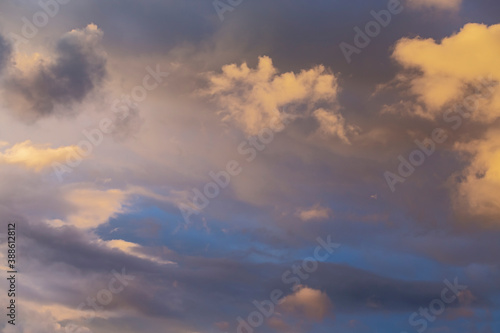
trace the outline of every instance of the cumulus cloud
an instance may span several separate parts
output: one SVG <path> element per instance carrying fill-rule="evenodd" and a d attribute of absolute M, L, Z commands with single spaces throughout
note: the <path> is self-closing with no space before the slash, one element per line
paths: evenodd
<path fill-rule="evenodd" d="M 294 293 L 282 299 L 280 303 L 280 308 L 286 312 L 289 313 L 302 316 L 310 320 L 319 321 L 325 318 L 329 314 L 331 313 L 333 306 L 327 294 L 322 291 L 303 286 Z"/>
<path fill-rule="evenodd" d="M 463 172 L 461 181 L 456 186 L 456 191 L 453 196 L 453 198 L 456 210 L 463 214 L 470 216 L 481 216 L 498 224 L 498 217 L 500 213 L 500 203 L 498 199 L 498 193 L 500 193 L 500 130 L 490 130 L 487 134 L 485 138 L 462 144 L 457 144 L 456 149 L 467 154 L 467 156 L 472 155 L 470 164 Z"/>
<path fill-rule="evenodd" d="M 409 0 L 408 3 L 409 7 L 414 8 L 422 9 L 423 8 L 430 8 L 448 10 L 456 10 L 460 9 L 462 2 L 462 0 Z"/>
<path fill-rule="evenodd" d="M 39 118 L 54 114 L 59 106 L 64 110 L 59 113 L 67 113 L 74 103 L 80 102 L 102 82 L 106 74 L 106 56 L 100 44 L 104 33 L 93 23 L 83 29 L 70 31 L 61 37 L 57 43 L 53 56 L 42 56 L 36 54 L 28 58 L 30 62 L 23 61 L 27 57 L 14 58 L 16 64 L 11 69 L 4 85 L 4 97 L 9 108 L 15 110 L 19 116 L 30 122 L 35 121 Z"/>
<path fill-rule="evenodd" d="M 204 93 L 213 96 L 221 109 L 224 121 L 234 121 L 249 135 L 256 135 L 264 128 L 269 128 L 277 131 L 282 128 L 284 119 L 288 116 L 308 117 L 316 110 L 315 116 L 321 124 L 322 130 L 335 135 L 346 141 L 346 133 L 349 131 L 342 116 L 338 111 L 337 103 L 338 85 L 337 78 L 332 74 L 328 73 L 324 66 L 317 66 L 308 70 L 303 70 L 299 73 L 290 72 L 279 74 L 270 57 L 264 56 L 259 58 L 258 66 L 254 70 L 245 63 L 239 66 L 234 64 L 224 66 L 220 74 L 212 73 L 208 75 L 210 86 Z M 322 104 L 330 109 L 327 111 L 321 108 Z"/>
<path fill-rule="evenodd" d="M 407 71 L 402 76 L 423 108 L 413 108 L 419 116 L 433 119 L 443 117 L 448 110 L 461 112 L 470 121 L 475 122 L 487 127 L 500 118 L 500 63 L 497 58 L 500 51 L 500 24 L 490 26 L 472 23 L 466 25 L 457 33 L 438 42 L 432 39 L 412 39 L 404 38 L 397 43 L 393 56 Z M 498 130 L 489 129 L 485 136 L 472 142 L 466 141 L 456 145 L 455 149 L 469 162 L 452 188 L 452 200 L 456 211 L 462 216 L 480 216 L 492 221 L 500 212 L 500 206 L 495 195 L 500 189 L 500 173 L 498 169 L 500 148 L 498 144 L 500 137 Z M 418 70 L 416 74 L 411 70 Z"/>
<path fill-rule="evenodd" d="M 500 80 L 500 63 L 497 58 L 500 51 L 500 24 L 490 26 L 472 23 L 466 25 L 457 33 L 438 42 L 432 39 L 413 38 L 415 39 L 403 38 L 397 43 L 392 57 L 397 61 L 408 71 L 419 70 L 419 74 L 409 74 L 401 76 L 410 84 L 411 91 L 427 108 L 420 115 L 434 117 L 440 114 L 441 109 L 451 102 L 467 94 L 470 85 L 477 86 L 479 81 L 489 81 L 488 87 L 491 97 L 487 105 L 483 106 L 473 115 L 473 119 L 487 122 L 500 117 L 500 88 L 497 84 Z"/>
<path fill-rule="evenodd" d="M 65 146 L 57 148 L 50 148 L 49 145 L 34 144 L 29 140 L 19 143 L 18 143 L 3 152 L 0 152 L 0 164 L 7 164 L 20 165 L 38 172 L 47 167 L 51 166 L 52 163 L 65 161 L 68 155 L 74 153 L 78 153 L 79 149 L 77 146 Z"/>
<path fill-rule="evenodd" d="M 314 112 L 314 116 L 320 124 L 320 132 L 327 135 L 332 135 L 337 137 L 346 143 L 350 143 L 347 134 L 356 132 L 356 128 L 354 126 L 346 125 L 345 120 L 340 113 L 334 112 L 329 112 L 324 109 L 320 108 Z"/>

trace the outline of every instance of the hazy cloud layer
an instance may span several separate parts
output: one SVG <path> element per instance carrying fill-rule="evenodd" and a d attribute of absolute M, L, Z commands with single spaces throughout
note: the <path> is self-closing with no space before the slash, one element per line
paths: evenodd
<path fill-rule="evenodd" d="M 19 259 L 19 323 L 15 328 L 0 322 L 2 333 L 65 332 L 74 324 L 86 326 L 80 332 L 135 332 L 212 333 L 237 332 L 240 317 L 246 321 L 275 290 L 283 291 L 272 312 L 255 331 L 297 333 L 350 332 L 359 333 L 415 331 L 408 318 L 441 297 L 446 279 L 467 286 L 427 328 L 428 332 L 495 332 L 500 330 L 499 191 L 499 47 L 498 3 L 486 0 L 440 1 L 402 1 L 404 10 L 383 27 L 348 63 L 339 47 L 340 43 L 356 44 L 356 33 L 379 19 L 390 4 L 387 0 L 331 1 L 224 1 L 229 7 L 222 22 L 211 1 L 70 1 L 34 37 L 13 52 L 6 39 L 0 39 L 1 99 L 0 113 L 0 220 L 16 221 Z M 42 9 L 36 0 L 1 2 L 3 36 L 22 32 L 23 16 L 29 20 Z M 98 311 L 80 304 L 103 293 L 116 271 L 133 276 L 124 289 Z M 90 144 L 93 150 L 59 180 L 51 164 L 64 164 Z M 387 170 L 400 177 L 393 194 L 383 175 Z M 313 270 L 303 270 L 304 260 L 323 255 Z M 329 241 L 342 245 L 331 254 L 319 245 Z M 187 222 L 179 206 L 198 207 Z M 436 128 L 446 134 L 445 142 L 430 141 Z M 258 135 L 267 128 L 274 137 L 264 145 Z M 237 162 L 242 171 L 228 178 L 228 166 Z M 0 259 L 6 262 L 5 242 L 1 244 Z M 420 155 L 422 164 L 410 166 Z M 111 126 L 104 134 L 102 122 Z"/>
<path fill-rule="evenodd" d="M 12 47 L 10 42 L 2 35 L 0 35 L 0 73 L 3 73 L 4 69 L 7 65 L 9 61 L 12 54 Z"/>

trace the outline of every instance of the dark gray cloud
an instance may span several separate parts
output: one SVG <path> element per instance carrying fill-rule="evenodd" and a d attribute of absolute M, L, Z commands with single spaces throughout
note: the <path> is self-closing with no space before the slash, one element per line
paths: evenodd
<path fill-rule="evenodd" d="M 281 275 L 292 267 L 292 263 L 257 263 L 235 258 L 207 258 L 188 256 L 171 252 L 168 259 L 174 261 L 178 265 L 158 265 L 94 243 L 95 238 L 72 227 L 52 228 L 42 224 L 27 224 L 19 225 L 23 242 L 20 250 L 30 255 L 25 260 L 24 268 L 27 274 L 37 273 L 44 277 L 45 288 L 43 295 L 30 287 L 26 292 L 33 300 L 58 302 L 67 306 L 77 305 L 81 300 L 96 293 L 109 280 L 111 269 L 119 270 L 123 267 L 136 278 L 119 297 L 121 301 L 109 305 L 108 309 L 118 310 L 123 308 L 134 309 L 137 315 L 154 318 L 188 319 L 192 324 L 202 326 L 212 323 L 214 318 L 221 318 L 234 323 L 236 316 L 245 316 L 253 310 L 252 300 L 267 300 L 272 289 L 280 289 L 286 295 L 291 293 L 292 282 L 283 283 Z M 310 287 L 325 291 L 334 304 L 337 312 L 348 313 L 363 313 L 392 311 L 398 313 L 411 312 L 439 297 L 445 285 L 442 281 L 408 281 L 391 278 L 342 264 L 322 263 L 316 272 L 303 282 Z M 461 284 L 466 284 L 476 298 L 472 306 L 480 308 L 492 305 L 481 289 L 485 289 L 464 280 L 459 280 Z M 85 272 L 85 285 L 78 290 L 63 281 L 81 280 L 80 271 Z M 488 292 L 498 292 L 498 286 L 489 285 Z M 50 278 L 54 273 L 58 277 Z M 454 308 L 460 304 L 451 304 Z"/>
<path fill-rule="evenodd" d="M 60 113 L 68 113 L 74 103 L 82 102 L 93 90 L 101 84 L 106 75 L 106 56 L 100 45 L 103 33 L 94 25 L 89 25 L 84 29 L 71 31 L 64 35 L 56 44 L 54 58 L 40 61 L 34 65 L 34 69 L 28 70 L 21 68 L 8 77 L 5 83 L 6 94 L 8 106 L 18 112 L 23 119 L 33 121 L 39 118 L 53 114 L 60 108 L 65 109 Z"/>
<path fill-rule="evenodd" d="M 12 53 L 12 46 L 10 43 L 4 36 L 0 35 L 0 74 L 6 66 L 11 57 Z"/>

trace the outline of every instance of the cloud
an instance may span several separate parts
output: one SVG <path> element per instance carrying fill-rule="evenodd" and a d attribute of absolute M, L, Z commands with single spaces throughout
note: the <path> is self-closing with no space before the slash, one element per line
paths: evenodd
<path fill-rule="evenodd" d="M 214 326 L 218 329 L 222 331 L 228 331 L 230 326 L 231 325 L 227 322 L 223 321 L 222 322 L 218 322 L 214 323 Z"/>
<path fill-rule="evenodd" d="M 429 8 L 447 10 L 456 10 L 460 9 L 462 2 L 462 0 L 408 0 L 408 6 L 414 8 L 420 9 L 425 8 Z"/>
<path fill-rule="evenodd" d="M 343 117 L 337 112 L 337 96 L 339 87 L 335 76 L 327 72 L 324 66 L 317 66 L 308 70 L 303 70 L 299 73 L 290 72 L 279 74 L 268 56 L 259 57 L 258 67 L 254 69 L 248 67 L 246 62 L 239 66 L 235 64 L 223 66 L 221 74 L 211 73 L 207 75 L 211 85 L 204 93 L 213 97 L 222 109 L 219 113 L 223 115 L 223 121 L 233 121 L 249 135 L 256 135 L 264 128 L 268 128 L 278 131 L 283 125 L 284 118 L 288 116 L 308 117 L 316 109 L 315 116 L 322 125 L 322 130 L 338 136 L 343 140 L 347 140 L 345 134 L 348 130 L 345 126 Z M 322 105 L 329 107 L 329 112 L 318 107 Z"/>
<path fill-rule="evenodd" d="M 284 286 L 280 276 L 291 264 L 247 262 L 240 256 L 225 258 L 213 258 L 174 253 L 170 254 L 180 265 L 155 265 L 150 262 L 111 248 L 103 241 L 99 242 L 94 234 L 69 226 L 54 228 L 41 224 L 28 224 L 19 231 L 19 237 L 25 240 L 20 245 L 20 251 L 29 251 L 30 255 L 24 263 L 24 272 L 29 276 L 37 276 L 38 284 L 26 282 L 24 295 L 30 295 L 36 289 L 42 289 L 32 300 L 42 303 L 58 304 L 76 308 L 80 302 L 93 295 L 109 281 L 111 270 L 126 267 L 126 273 L 136 276 L 133 284 L 129 285 L 124 293 L 120 294 L 120 301 L 112 304 L 106 309 L 118 315 L 125 308 L 128 316 L 143 315 L 150 319 L 158 317 L 189 320 L 198 327 L 213 327 L 214 319 L 231 322 L 238 316 L 252 312 L 256 308 L 246 300 L 267 298 L 270 290 Z M 309 287 L 302 287 L 284 298 L 276 309 L 288 323 L 299 322 L 315 322 L 332 317 L 333 299 L 337 308 L 347 312 L 376 311 L 383 314 L 389 311 L 410 312 L 438 297 L 442 289 L 442 281 L 407 281 L 383 277 L 367 271 L 333 263 L 320 263 L 317 272 L 308 279 Z M 230 309 L 221 310 L 213 306 L 215 296 L 219 302 L 232 305 Z M 367 307 L 367 301 L 377 304 L 377 308 Z M 499 286 L 495 285 L 488 290 L 497 290 Z M 52 313 L 58 318 L 63 314 Z M 273 326 L 281 326 L 276 321 Z M 185 309 L 194 309 L 191 313 Z M 479 301 L 484 302 L 484 296 Z"/>
<path fill-rule="evenodd" d="M 91 188 L 71 187 L 64 196 L 71 210 L 66 216 L 59 218 L 46 221 L 53 226 L 59 226 L 69 224 L 79 228 L 85 229 L 94 228 L 106 222 L 112 217 L 125 211 L 126 200 L 128 196 L 126 192 L 117 189 L 101 190 Z"/>
<path fill-rule="evenodd" d="M 156 256 L 149 255 L 144 253 L 143 247 L 139 244 L 134 243 L 119 239 L 115 239 L 113 240 L 105 241 L 105 243 L 108 247 L 122 251 L 127 254 L 143 259 L 151 261 L 160 264 L 173 264 L 173 262 L 164 260 Z"/>
<path fill-rule="evenodd" d="M 270 318 L 269 319 L 267 323 L 269 327 L 276 331 L 283 332 L 290 332 L 290 326 L 281 318 L 279 318 L 275 316 L 274 316 Z"/>
<path fill-rule="evenodd" d="M 300 219 L 304 221 L 325 219 L 329 218 L 330 214 L 330 209 L 325 207 L 321 207 L 320 205 L 315 205 L 314 207 L 307 209 L 299 209 L 297 213 L 297 215 Z"/>
<path fill-rule="evenodd" d="M 82 102 L 86 96 L 101 84 L 106 74 L 106 55 L 100 45 L 104 33 L 93 23 L 83 29 L 70 31 L 61 37 L 55 46 L 55 55 L 44 57 L 37 55 L 31 56 L 31 63 L 23 62 L 22 55 L 19 62 L 12 68 L 4 84 L 4 95 L 9 108 L 17 111 L 18 115 L 28 122 L 33 122 L 40 118 L 54 114 L 59 106 L 64 110 L 59 112 L 67 114 L 74 103 Z"/>
<path fill-rule="evenodd" d="M 478 123 L 485 127 L 486 134 L 481 138 L 472 141 L 465 136 L 463 142 L 455 145 L 454 150 L 460 153 L 466 163 L 465 169 L 459 174 L 460 178 L 451 177 L 452 191 L 451 196 L 454 209 L 462 218 L 481 217 L 486 221 L 492 222 L 500 212 L 500 206 L 495 194 L 500 190 L 499 148 L 500 133 L 495 129 L 488 129 L 494 121 L 500 119 L 500 63 L 497 58 L 500 51 L 500 24 L 488 26 L 483 24 L 470 23 L 466 25 L 457 33 L 438 42 L 432 39 L 402 39 L 397 43 L 393 56 L 407 71 L 402 76 L 404 81 L 410 85 L 410 92 L 417 96 L 418 103 L 424 106 L 416 114 L 422 117 L 431 119 L 444 117 L 447 111 L 460 112 L 470 122 Z M 417 69 L 417 74 L 410 72 Z"/>
<path fill-rule="evenodd" d="M 38 172 L 45 168 L 50 166 L 55 162 L 64 162 L 69 154 L 78 153 L 79 149 L 77 146 L 67 146 L 56 148 L 51 148 L 47 145 L 34 144 L 29 140 L 16 144 L 2 153 L 0 151 L 0 164 L 7 164 L 20 165 Z"/>
<path fill-rule="evenodd" d="M 289 295 L 282 299 L 279 305 L 282 310 L 291 314 L 302 316 L 310 320 L 320 321 L 331 313 L 333 306 L 327 294 L 318 290 L 317 290 L 303 286 L 293 294 Z"/>
<path fill-rule="evenodd" d="M 62 333 L 66 332 L 64 328 L 58 323 L 51 313 L 47 311 L 43 312 L 29 309 L 31 310 L 25 310 L 25 317 L 30 319 L 28 320 L 16 320 L 16 326 L 6 324 L 1 333 Z M 82 331 L 82 333 L 89 331 Z"/>
<path fill-rule="evenodd" d="M 139 118 L 127 118 L 125 123 L 115 122 L 118 138 L 137 132 L 137 139 L 118 144 L 111 140 L 94 152 L 93 163 L 84 163 L 72 179 L 87 185 L 65 185 L 20 166 L 0 166 L 8 173 L 2 178 L 0 214 L 5 211 L 25 216 L 30 223 L 19 221 L 19 253 L 26 253 L 20 287 L 22 305 L 29 298 L 43 313 L 49 304 L 52 316 L 64 329 L 65 321 L 85 317 L 76 306 L 106 287 L 112 271 L 123 268 L 138 278 L 88 326 L 94 331 L 157 332 L 166 327 L 175 332 L 236 331 L 236 318 L 256 311 L 251 300 L 266 300 L 271 289 L 289 290 L 282 280 L 282 273 L 313 252 L 316 236 L 331 234 L 335 241 L 345 240 L 345 250 L 335 262 L 347 261 L 354 267 L 320 262 L 318 270 L 309 276 L 306 288 L 334 302 L 338 331 L 365 333 L 376 327 L 383 331 L 405 330 L 408 316 L 440 295 L 445 274 L 469 274 L 464 267 L 482 260 L 487 263 L 479 296 L 494 299 L 498 295 L 496 245 L 494 231 L 486 235 L 478 228 L 454 241 L 447 194 L 441 183 L 459 164 L 447 153 L 436 153 L 413 180 L 409 178 L 399 196 L 384 195 L 382 171 L 397 168 L 396 155 L 415 149 L 412 139 L 436 123 L 377 114 L 379 100 L 369 100 L 369 92 L 376 83 L 387 80 L 398 67 L 388 66 L 387 46 L 403 36 L 434 36 L 438 45 L 449 26 L 445 21 L 429 19 L 423 24 L 415 22 L 416 14 L 397 21 L 359 59 L 358 66 L 347 66 L 338 56 L 338 41 L 352 41 L 357 12 L 384 9 L 388 1 L 356 3 L 348 2 L 316 2 L 304 5 L 296 1 L 280 1 L 263 14 L 261 2 L 246 3 L 228 14 L 223 25 L 218 21 L 213 7 L 154 1 L 126 1 L 118 8 L 92 0 L 85 5 L 68 6 L 28 47 L 36 49 L 39 44 L 58 42 L 53 33 L 73 24 L 83 28 L 91 16 L 105 33 L 111 81 L 104 84 L 119 94 L 142 81 L 145 67 L 182 58 L 182 70 L 163 88 L 151 93 L 140 109 L 145 121 L 144 131 L 136 132 Z M 190 80 L 200 71 L 212 71 L 221 77 L 223 65 L 236 63 L 238 71 L 246 58 L 251 76 L 258 73 L 257 54 L 271 54 L 276 72 L 268 81 L 260 80 L 266 88 L 290 72 L 297 79 L 320 63 L 334 69 L 338 94 L 329 99 L 304 98 L 279 107 L 278 118 L 299 118 L 242 173 L 192 224 L 185 227 L 174 201 L 192 202 L 191 189 L 212 181 L 207 172 L 222 170 L 229 159 L 243 160 L 236 150 L 240 135 L 248 133 L 243 113 L 255 99 L 241 87 L 252 87 L 244 78 L 231 81 L 232 87 L 212 96 L 225 118 L 229 115 L 222 99 L 230 96 L 241 109 L 222 122 L 204 102 L 191 99 L 189 93 L 200 88 L 200 81 Z M 51 143 L 50 149 L 73 143 L 74 136 L 101 118 L 103 112 L 87 110 L 87 103 L 97 109 L 108 104 L 89 93 L 80 107 L 75 101 L 73 108 L 86 110 L 76 121 L 58 117 L 65 103 L 56 103 L 51 116 L 34 126 L 12 123 L 8 115 L 2 115 L 0 132 L 11 144 L 0 147 L 0 153 L 29 137 L 35 143 Z M 327 313 L 322 324 L 304 309 L 327 299 L 319 297 L 308 303 L 301 291 L 287 297 L 288 308 L 277 307 L 280 313 L 269 319 L 268 326 L 288 332 L 327 330 L 333 322 Z M 15 57 L 15 68 L 26 78 L 55 62 L 55 54 L 39 47 L 36 54 Z M 18 319 L 30 321 L 30 333 L 45 326 L 40 318 L 27 312 Z M 357 138 L 348 129 L 352 119 L 368 133 Z M 8 14 L 7 28 L 16 32 L 18 16 Z M 60 227 L 47 227 L 41 220 L 59 219 Z M 211 12 L 215 22 L 187 10 Z M 173 260 L 180 265 L 158 265 L 154 259 Z M 411 80 L 424 73 L 407 67 Z M 275 125 L 264 114 L 256 129 L 265 124 Z M 346 14 L 332 21 L 332 11 Z M 360 324 L 347 327 L 346 322 L 354 318 Z M 302 322 L 312 325 L 309 330 L 300 330 Z M 475 181 L 472 168 L 466 182 Z M 206 222 L 211 232 L 207 235 L 201 222 Z M 408 100 L 405 95 L 395 94 L 398 100 Z M 48 332 L 57 332 L 58 327 L 47 327 Z M 177 44 L 179 50 L 165 52 Z M 174 254 L 160 252 L 168 247 Z M 314 139 L 327 138 L 318 145 Z M 377 201 L 368 197 L 377 192 Z M 457 96 L 467 89 L 466 82 Z M 483 16 L 477 20 L 493 21 Z"/>
<path fill-rule="evenodd" d="M 489 26 L 482 24 L 469 23 L 465 25 L 459 32 L 438 42 L 432 39 L 411 38 L 404 38 L 398 41 L 392 56 L 408 71 L 400 77 L 410 85 L 411 93 L 417 96 L 419 102 L 423 103 L 428 108 L 419 115 L 430 117 L 435 117 L 441 114 L 441 109 L 451 102 L 467 94 L 472 85 L 478 87 L 478 80 L 484 83 L 493 95 L 486 105 L 481 107 L 473 116 L 474 120 L 486 122 L 496 119 L 500 116 L 500 88 L 497 84 L 500 80 L 500 63 L 497 58 L 500 51 L 500 24 Z M 411 71 L 419 70 L 417 74 Z"/>
<path fill-rule="evenodd" d="M 115 139 L 119 141 L 123 141 L 133 136 L 139 132 L 145 121 L 145 120 L 141 115 L 139 108 L 135 105 L 129 108 L 127 116 L 123 117 L 121 114 L 117 114 L 113 115 L 113 125 L 111 133 Z"/>
<path fill-rule="evenodd" d="M 337 137 L 346 143 L 350 143 L 346 133 L 350 132 L 352 133 L 356 130 L 354 126 L 346 126 L 345 121 L 341 114 L 333 112 L 329 112 L 321 108 L 313 112 L 314 116 L 320 124 L 320 132 L 324 134 L 331 135 Z"/>
<path fill-rule="evenodd" d="M 132 205 L 132 199 L 139 197 L 152 199 L 170 205 L 176 205 L 184 202 L 182 197 L 174 191 L 168 195 L 160 195 L 141 187 L 135 186 L 130 186 L 126 189 L 109 188 L 105 190 L 96 188 L 91 183 L 81 183 L 79 184 L 72 184 L 63 188 L 64 203 L 61 205 L 65 208 L 59 211 L 57 218 L 47 219 L 45 220 L 49 225 L 57 227 L 71 225 L 83 229 L 88 229 L 95 228 L 105 223 L 120 214 L 129 213 L 128 207 Z M 131 250 L 132 243 L 119 243 L 118 241 L 114 243 L 115 247 L 119 245 L 122 250 L 126 249 Z"/>
<path fill-rule="evenodd" d="M 454 147 L 459 151 L 467 154 L 466 157 L 471 159 L 469 166 L 463 171 L 461 180 L 456 185 L 455 191 L 453 194 L 453 202 L 456 210 L 461 214 L 467 216 L 480 216 L 485 218 L 489 221 L 498 224 L 498 217 L 500 213 L 500 203 L 498 199 L 498 193 L 500 193 L 500 130 L 490 130 L 485 138 L 466 143 L 458 144 Z"/>
<path fill-rule="evenodd" d="M 12 53 L 12 47 L 10 43 L 4 36 L 0 35 L 0 73 L 4 71 L 3 70 L 6 66 L 11 57 Z"/>

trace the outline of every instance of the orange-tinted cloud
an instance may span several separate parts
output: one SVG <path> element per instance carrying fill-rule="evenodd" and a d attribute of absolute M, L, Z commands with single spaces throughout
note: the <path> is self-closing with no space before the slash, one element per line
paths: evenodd
<path fill-rule="evenodd" d="M 79 149 L 77 146 L 70 146 L 55 148 L 50 148 L 49 145 L 34 144 L 29 140 L 16 144 L 2 153 L 0 153 L 0 163 L 7 164 L 19 165 L 38 172 L 47 167 L 49 167 L 55 162 L 64 162 L 69 154 L 74 153 L 78 153 Z"/>
<path fill-rule="evenodd" d="M 327 72 L 325 66 L 317 66 L 308 70 L 303 70 L 299 73 L 290 72 L 279 74 L 270 57 L 264 56 L 259 58 L 258 68 L 252 69 L 245 63 L 239 66 L 235 64 L 223 66 L 221 74 L 209 73 L 210 88 L 203 93 L 214 97 L 221 109 L 220 113 L 225 121 L 233 121 L 249 135 L 257 135 L 264 127 L 277 131 L 281 130 L 285 117 L 308 117 L 313 114 L 320 123 L 322 132 L 335 135 L 347 142 L 347 134 L 351 129 L 345 122 L 342 116 L 337 110 L 337 95 L 339 89 L 336 76 Z M 319 107 L 320 102 L 329 105 L 328 111 Z"/>
<path fill-rule="evenodd" d="M 469 166 L 464 170 L 463 175 L 464 179 L 456 185 L 453 201 L 456 210 L 465 215 L 478 215 L 495 221 L 500 213 L 500 203 L 498 199 L 498 193 L 500 193 L 500 131 L 496 130 L 492 130 L 487 133 L 485 138 L 468 143 L 456 145 L 456 149 L 470 156 L 471 162 Z"/>
<path fill-rule="evenodd" d="M 467 88 L 472 84 L 478 85 L 478 81 L 490 81 L 491 99 L 487 104 L 482 106 L 473 116 L 474 120 L 487 122 L 500 117 L 500 88 L 492 84 L 500 82 L 500 64 L 497 57 L 500 52 L 500 24 L 489 26 L 482 24 L 471 23 L 464 26 L 461 31 L 438 42 L 432 39 L 412 38 L 402 38 L 396 45 L 393 56 L 406 70 L 418 70 L 420 74 L 408 74 L 407 78 L 411 87 L 411 91 L 428 108 L 422 111 L 422 116 L 435 117 L 441 114 L 441 109 L 448 103 L 465 96 Z"/>

